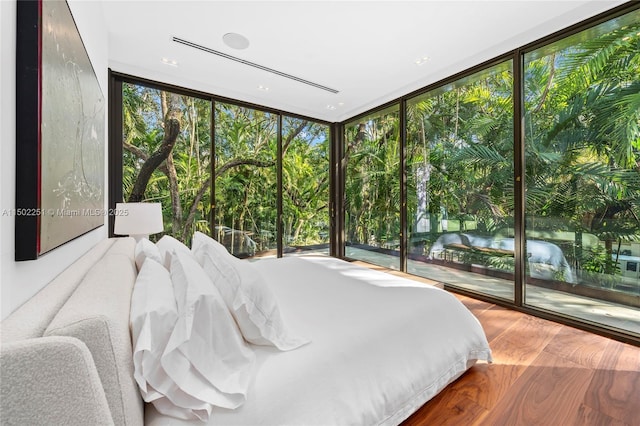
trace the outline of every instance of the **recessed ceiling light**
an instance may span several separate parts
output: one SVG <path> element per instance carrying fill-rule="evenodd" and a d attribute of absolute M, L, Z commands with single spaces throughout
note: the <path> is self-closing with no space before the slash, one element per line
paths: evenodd
<path fill-rule="evenodd" d="M 167 65 L 176 67 L 178 66 L 178 62 L 175 60 L 169 59 L 165 57 L 164 57 L 160 59 L 162 63 Z"/>
<path fill-rule="evenodd" d="M 263 86 L 264 85 L 259 85 L 257 86 L 258 90 L 265 91 L 269 91 L 269 87 Z"/>
<path fill-rule="evenodd" d="M 246 49 L 249 45 L 249 40 L 244 36 L 240 34 L 236 33 L 227 33 L 223 35 L 223 42 L 228 46 L 234 49 L 241 50 Z"/>
<path fill-rule="evenodd" d="M 344 104 L 344 102 L 340 102 L 339 101 L 338 106 L 343 106 Z"/>
<path fill-rule="evenodd" d="M 428 61 L 429 59 L 429 57 L 425 56 L 424 57 L 417 59 L 413 62 L 417 65 L 421 65 Z"/>
<path fill-rule="evenodd" d="M 325 107 L 330 110 L 334 110 L 337 108 L 333 105 L 330 104 Z"/>

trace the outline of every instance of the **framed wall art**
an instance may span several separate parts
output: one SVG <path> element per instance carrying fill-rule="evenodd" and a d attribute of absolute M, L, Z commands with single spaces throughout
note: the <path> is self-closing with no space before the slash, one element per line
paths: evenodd
<path fill-rule="evenodd" d="M 17 7 L 16 110 L 16 161 L 15 260 L 35 259 L 59 246 L 104 224 L 105 156 L 105 99 L 71 12 L 66 1 L 18 1 Z"/>

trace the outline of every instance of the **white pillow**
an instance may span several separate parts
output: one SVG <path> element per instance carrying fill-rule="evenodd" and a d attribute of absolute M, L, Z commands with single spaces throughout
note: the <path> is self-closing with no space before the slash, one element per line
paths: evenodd
<path fill-rule="evenodd" d="M 170 265 L 171 261 L 170 254 L 173 250 L 189 253 L 191 252 L 189 248 L 183 243 L 173 237 L 168 235 L 164 235 L 156 244 L 160 254 L 161 262 L 167 269 L 170 269 Z"/>
<path fill-rule="evenodd" d="M 131 299 L 130 322 L 133 345 L 134 376 L 144 401 L 153 403 L 160 413 L 184 419 L 200 419 L 208 417 L 206 404 L 184 393 L 165 372 L 161 364 L 161 358 L 178 318 L 178 312 L 169 271 L 154 259 L 149 258 L 142 266 L 136 280 Z"/>
<path fill-rule="evenodd" d="M 167 377 L 161 369 L 160 360 L 178 317 L 177 309 L 172 285 L 169 273 L 162 265 L 150 258 L 149 262 L 144 262 L 136 279 L 131 298 L 130 318 L 133 346 L 134 377 L 141 391 L 144 401 L 150 402 L 164 395 L 155 390 L 162 387 L 160 383 L 166 381 Z"/>
<path fill-rule="evenodd" d="M 195 233 L 192 242 L 192 250 L 197 259 L 220 292 L 229 310 L 235 319 L 244 337 L 248 342 L 258 345 L 274 346 L 283 351 L 295 349 L 310 341 L 297 336 L 286 328 L 275 296 L 266 282 L 250 263 L 236 258 L 227 253 L 221 253 L 220 246 L 226 251 L 219 243 L 203 234 Z"/>
<path fill-rule="evenodd" d="M 198 249 L 204 245 L 208 246 L 217 253 L 221 256 L 233 256 L 229 252 L 225 246 L 218 241 L 211 237 L 201 232 L 196 231 L 193 236 L 191 246 L 192 252 L 195 253 Z"/>
<path fill-rule="evenodd" d="M 180 250 L 173 250 L 169 255 L 171 262 L 170 271 L 178 308 L 178 319 L 162 358 L 163 368 L 180 389 L 192 397 L 208 404 L 208 414 L 214 406 L 232 409 L 237 408 L 245 402 L 255 360 L 255 355 L 245 342 L 219 293 L 207 275 L 191 254 Z"/>
<path fill-rule="evenodd" d="M 160 252 L 157 246 L 146 238 L 142 238 L 141 240 L 136 243 L 135 250 L 135 261 L 138 271 L 140 271 L 144 262 L 146 258 L 150 258 L 159 263 L 162 264 L 163 262 Z"/>

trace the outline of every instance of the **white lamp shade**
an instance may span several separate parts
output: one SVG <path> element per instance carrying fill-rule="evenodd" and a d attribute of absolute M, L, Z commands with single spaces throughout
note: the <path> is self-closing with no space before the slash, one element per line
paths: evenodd
<path fill-rule="evenodd" d="M 129 235 L 138 238 L 143 237 L 163 231 L 163 223 L 161 203 L 116 203 L 114 229 L 114 233 L 120 235 Z"/>

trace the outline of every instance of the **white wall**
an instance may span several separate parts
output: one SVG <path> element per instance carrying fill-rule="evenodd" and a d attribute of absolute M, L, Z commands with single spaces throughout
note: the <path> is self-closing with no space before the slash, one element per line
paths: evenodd
<path fill-rule="evenodd" d="M 16 0 L 0 0 L 0 26 L 1 32 L 0 43 L 0 284 L 1 296 L 0 317 L 4 318 L 28 299 L 76 259 L 107 236 L 106 217 L 105 225 L 50 252 L 35 261 L 14 262 L 14 217 L 9 214 L 1 214 L 15 208 L 15 123 L 16 115 L 15 106 L 16 8 Z M 108 104 L 108 36 L 101 3 L 92 1 L 70 0 L 68 2 Z M 107 144 L 105 140 L 105 188 L 107 184 Z M 105 190 L 105 205 L 107 205 L 107 191 Z"/>

